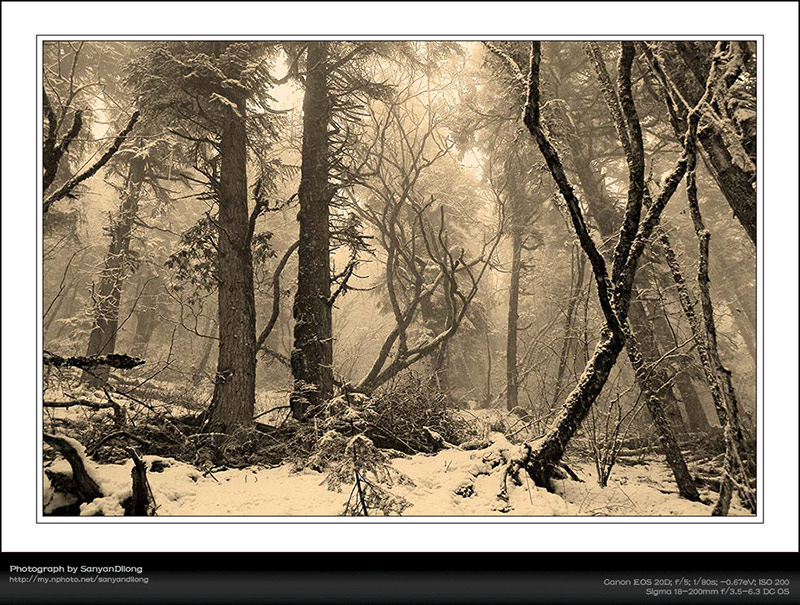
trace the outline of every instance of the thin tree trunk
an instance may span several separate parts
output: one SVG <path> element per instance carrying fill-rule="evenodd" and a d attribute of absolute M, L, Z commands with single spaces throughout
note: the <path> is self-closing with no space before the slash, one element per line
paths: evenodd
<path fill-rule="evenodd" d="M 291 364 L 294 381 L 294 389 L 290 400 L 293 417 L 303 419 L 309 408 L 313 408 L 331 397 L 333 390 L 333 344 L 330 296 L 330 243 L 329 206 L 333 193 L 333 187 L 329 181 L 328 132 L 331 114 L 331 100 L 327 85 L 327 41 L 315 41 L 308 44 L 306 86 L 303 104 L 303 134 L 300 187 L 298 193 L 300 207 L 299 214 L 298 278 L 293 310 L 295 322 Z"/>
<path fill-rule="evenodd" d="M 513 225 L 512 230 L 512 259 L 509 289 L 509 303 L 507 322 L 507 336 L 506 377 L 507 381 L 506 392 L 506 409 L 511 410 L 518 406 L 518 399 L 519 379 L 517 359 L 517 343 L 519 308 L 522 239 L 521 226 Z"/>
<path fill-rule="evenodd" d="M 218 251 L 217 257 L 219 350 L 214 392 L 206 429 L 213 432 L 228 432 L 240 426 L 252 426 L 255 406 L 255 356 L 256 330 L 252 259 L 249 224 L 247 178 L 247 139 L 245 123 L 246 103 L 242 97 L 236 100 L 237 111 L 227 108 L 220 144 L 221 167 L 219 180 Z"/>
<path fill-rule="evenodd" d="M 749 473 L 741 458 L 744 452 L 743 436 L 739 418 L 738 402 L 731 379 L 731 372 L 723 364 L 718 351 L 716 326 L 710 289 L 709 270 L 709 244 L 711 235 L 704 225 L 698 201 L 695 174 L 696 152 L 693 146 L 686 145 L 690 152 L 687 173 L 687 196 L 693 223 L 699 244 L 699 255 L 698 280 L 701 306 L 703 313 L 708 353 L 722 391 L 722 398 L 726 415 L 724 425 L 724 436 L 726 445 L 724 461 L 724 472 L 719 498 L 713 511 L 714 515 L 727 516 L 736 475 L 742 479 L 740 486 L 744 494 L 746 503 L 755 512 L 756 502 L 755 497 L 750 490 Z"/>
<path fill-rule="evenodd" d="M 677 259 L 667 239 L 666 241 L 662 232 L 659 237 L 661 244 L 665 251 L 665 256 L 672 273 L 673 279 L 677 287 L 680 302 L 691 329 L 693 337 L 697 345 L 697 351 L 709 385 L 717 414 L 721 425 L 725 425 L 727 415 L 720 386 L 713 367 L 702 325 L 694 309 L 694 304 L 681 271 L 677 264 Z"/>
<path fill-rule="evenodd" d="M 97 288 L 94 293 L 94 322 L 90 334 L 86 355 L 90 356 L 114 353 L 118 329 L 120 301 L 134 221 L 138 211 L 138 204 L 144 178 L 145 160 L 137 155 L 130 160 L 127 186 L 118 215 L 111 227 L 111 240 Z M 98 368 L 94 374 L 85 373 L 85 379 L 91 384 L 102 384 L 108 378 L 108 367 Z"/>
<path fill-rule="evenodd" d="M 486 370 L 485 395 L 484 401 L 488 406 L 492 400 L 492 347 L 490 325 L 486 320 L 485 325 L 486 353 L 487 353 Z"/>
<path fill-rule="evenodd" d="M 448 351 L 447 342 L 443 342 L 433 356 L 432 366 L 435 383 L 438 389 L 449 396 L 449 390 L 450 386 L 448 368 L 447 364 L 448 360 Z"/>
<path fill-rule="evenodd" d="M 551 408 L 557 405 L 562 395 L 562 387 L 568 361 L 574 341 L 573 328 L 578 303 L 583 287 L 585 268 L 585 257 L 579 249 L 577 253 L 573 248 L 573 259 L 571 275 L 571 285 L 565 320 L 564 334 L 555 383 Z"/>
<path fill-rule="evenodd" d="M 719 515 L 727 515 L 733 488 L 733 477 L 736 471 L 734 464 L 742 460 L 735 454 L 744 449 L 743 435 L 738 424 L 738 414 L 735 422 L 729 422 L 728 399 L 736 401 L 732 385 L 728 394 L 725 393 L 710 348 L 708 336 L 709 318 L 703 317 L 707 324 L 702 326 L 694 309 L 694 305 L 681 272 L 677 268 L 677 262 L 674 252 L 668 244 L 664 245 L 665 238 L 662 232 L 659 240 L 665 249 L 668 263 L 673 272 L 673 277 L 678 289 L 680 301 L 691 328 L 693 336 L 697 345 L 697 349 L 711 392 L 717 414 L 722 427 L 726 446 L 724 464 L 724 476 L 721 486 L 720 496 L 714 514 Z M 707 240 L 703 243 L 705 230 L 701 230 L 700 242 L 707 256 Z M 702 265 L 699 270 L 699 277 L 704 273 Z M 713 327 L 713 307 L 710 322 Z M 755 508 L 755 500 L 753 496 L 752 504 Z M 738 431 L 733 430 L 735 426 L 739 427 Z M 701 259 L 704 252 L 701 247 Z"/>

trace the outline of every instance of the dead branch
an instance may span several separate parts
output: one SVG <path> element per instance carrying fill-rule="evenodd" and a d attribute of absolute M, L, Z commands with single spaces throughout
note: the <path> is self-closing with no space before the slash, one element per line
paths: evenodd
<path fill-rule="evenodd" d="M 257 339 L 255 348 L 256 352 L 261 350 L 274 327 L 280 315 L 281 289 L 281 274 L 293 253 L 299 246 L 299 241 L 296 241 L 287 249 L 274 270 L 272 278 L 273 295 L 271 316 L 266 325 Z"/>
<path fill-rule="evenodd" d="M 65 197 L 74 197 L 73 191 L 77 185 L 91 177 L 103 167 L 117 152 L 135 125 L 140 115 L 140 111 L 135 111 L 124 129 L 119 133 L 105 153 L 93 164 L 83 172 L 70 178 L 64 185 L 55 192 L 46 198 L 43 203 L 43 214 L 47 213 L 55 202 Z"/>
<path fill-rule="evenodd" d="M 124 448 L 133 460 L 134 464 L 131 471 L 132 481 L 132 493 L 129 507 L 126 513 L 130 516 L 155 516 L 156 506 L 154 497 L 146 475 L 147 465 L 132 448 L 126 447 Z"/>
<path fill-rule="evenodd" d="M 144 447 L 149 448 L 151 444 L 146 440 L 142 438 L 123 430 L 119 430 L 111 433 L 103 437 L 91 446 L 90 450 L 86 453 L 92 455 L 98 451 L 100 447 L 115 439 L 124 438 L 130 439 L 138 443 Z"/>

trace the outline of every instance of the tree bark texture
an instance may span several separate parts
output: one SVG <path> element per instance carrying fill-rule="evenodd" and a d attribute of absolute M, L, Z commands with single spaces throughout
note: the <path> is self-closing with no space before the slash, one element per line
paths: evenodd
<path fill-rule="evenodd" d="M 674 475 L 681 497 L 693 501 L 699 501 L 699 496 L 693 479 L 687 468 L 684 458 L 674 434 L 667 411 L 663 405 L 658 393 L 653 390 L 653 383 L 643 359 L 634 336 L 630 331 L 626 338 L 626 348 L 629 360 L 634 370 L 637 382 L 654 424 L 659 442 L 668 464 Z"/>
<path fill-rule="evenodd" d="M 237 98 L 237 111 L 227 107 L 220 143 L 221 164 L 219 182 L 218 247 L 217 261 L 219 348 L 215 385 L 207 429 L 216 432 L 228 432 L 240 426 L 249 426 L 253 423 L 255 395 L 255 353 L 256 333 L 252 258 L 249 228 L 247 177 L 247 143 L 245 121 L 246 107 L 244 98 Z"/>
<path fill-rule="evenodd" d="M 294 381 L 294 390 L 290 399 L 293 417 L 302 419 L 308 410 L 330 398 L 333 392 L 333 355 L 332 312 L 330 303 L 330 243 L 329 206 L 334 190 L 329 180 L 329 126 L 331 114 L 331 100 L 327 85 L 327 41 L 316 41 L 308 44 L 306 86 L 303 104 L 303 133 L 300 187 L 298 193 L 300 207 L 298 216 L 299 224 L 298 275 L 293 311 L 295 322 L 291 364 Z"/>

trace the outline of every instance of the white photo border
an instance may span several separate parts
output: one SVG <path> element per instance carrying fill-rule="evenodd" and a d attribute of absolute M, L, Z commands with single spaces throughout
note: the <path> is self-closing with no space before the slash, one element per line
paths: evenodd
<path fill-rule="evenodd" d="M 70 23 L 69 18 L 58 22 L 58 31 L 70 32 L 65 34 L 43 34 L 47 30 L 43 23 L 27 23 L 25 33 L 7 30 L 9 19 L 5 18 L 3 27 L 4 84 L 6 83 L 7 39 L 12 36 L 15 38 L 24 37 L 24 42 L 19 42 L 27 53 L 25 46 L 30 44 L 35 38 L 36 56 L 36 74 L 35 91 L 26 90 L 28 87 L 21 84 L 23 82 L 30 82 L 33 75 L 27 71 L 35 67 L 25 60 L 19 70 L 21 95 L 25 98 L 30 93 L 32 104 L 25 107 L 34 106 L 35 114 L 28 114 L 36 125 L 38 135 L 41 136 L 41 122 L 38 97 L 41 89 L 40 57 L 38 56 L 43 39 L 192 39 L 192 38 L 223 37 L 237 39 L 300 39 L 326 37 L 331 39 L 354 38 L 369 38 L 369 39 L 456 39 L 457 40 L 494 39 L 663 39 L 692 38 L 692 39 L 753 39 L 758 42 L 759 94 L 758 93 L 759 141 L 758 166 L 759 186 L 759 246 L 758 246 L 757 271 L 758 271 L 759 348 L 758 348 L 758 426 L 759 426 L 758 455 L 761 470 L 758 475 L 759 514 L 757 517 L 743 517 L 744 518 L 672 517 L 617 517 L 600 519 L 575 517 L 396 517 L 396 518 L 372 519 L 372 518 L 344 519 L 331 517 L 156 517 L 145 521 L 130 521 L 128 518 L 102 518 L 103 517 L 82 518 L 66 520 L 41 517 L 41 330 L 40 330 L 41 276 L 41 224 L 39 214 L 41 195 L 41 172 L 37 167 L 41 145 L 30 146 L 34 154 L 20 153 L 11 158 L 20 167 L 13 172 L 18 175 L 30 174 L 26 170 L 34 170 L 38 182 L 35 200 L 32 200 L 29 180 L 17 178 L 13 186 L 7 188 L 7 183 L 11 180 L 4 177 L 3 198 L 5 202 L 3 205 L 4 219 L 7 217 L 11 200 L 20 200 L 11 207 L 11 212 L 18 218 L 20 227 L 10 234 L 7 232 L 8 220 L 3 220 L 3 248 L 5 253 L 10 239 L 20 250 L 29 250 L 30 239 L 25 237 L 26 230 L 23 225 L 30 224 L 31 217 L 35 214 L 36 225 L 36 271 L 35 277 L 36 300 L 27 302 L 36 312 L 32 319 L 36 321 L 36 350 L 27 358 L 21 356 L 10 359 L 4 354 L 3 373 L 6 380 L 3 381 L 3 487 L 7 487 L 7 472 L 20 481 L 11 490 L 17 494 L 7 502 L 8 488 L 3 490 L 3 549 L 6 549 L 6 532 L 11 530 L 12 538 L 8 543 L 19 549 L 21 543 L 17 528 L 27 525 L 34 509 L 36 512 L 35 529 L 29 529 L 30 534 L 41 534 L 46 529 L 46 534 L 63 533 L 73 535 L 80 526 L 98 536 L 107 534 L 126 534 L 130 541 L 112 540 L 112 544 L 118 542 L 115 547 L 125 547 L 125 550 L 131 550 L 130 546 L 136 546 L 140 541 L 139 534 L 152 536 L 155 530 L 150 530 L 146 526 L 161 528 L 156 531 L 166 534 L 189 535 L 198 533 L 185 525 L 197 523 L 230 524 L 231 526 L 224 531 L 241 546 L 249 542 L 243 537 L 264 531 L 273 537 L 267 542 L 253 540 L 249 547 L 245 546 L 244 550 L 259 550 L 268 546 L 271 551 L 273 545 L 281 544 L 282 540 L 274 540 L 279 535 L 291 536 L 293 532 L 322 534 L 323 533 L 360 535 L 383 533 L 388 526 L 403 527 L 403 530 L 393 529 L 387 531 L 394 534 L 396 540 L 399 540 L 399 550 L 415 550 L 422 549 L 435 550 L 442 548 L 460 550 L 455 545 L 464 540 L 433 540 L 433 543 L 413 543 L 413 548 L 402 548 L 411 534 L 437 534 L 456 535 L 459 533 L 491 535 L 493 526 L 497 532 L 499 528 L 511 524 L 515 526 L 513 531 L 502 530 L 508 536 L 528 534 L 541 536 L 533 542 L 521 543 L 520 548 L 508 548 L 507 539 L 502 540 L 507 550 L 529 550 L 543 545 L 550 550 L 573 550 L 577 545 L 580 550 L 619 550 L 634 547 L 638 543 L 642 549 L 647 549 L 648 542 L 651 548 L 658 545 L 658 550 L 669 550 L 672 534 L 683 533 L 686 528 L 693 533 L 709 533 L 715 537 L 708 541 L 696 541 L 700 549 L 731 550 L 732 544 L 728 538 L 741 531 L 751 533 L 752 527 L 735 531 L 731 525 L 757 525 L 764 527 L 773 525 L 771 515 L 775 514 L 776 523 L 794 508 L 794 532 L 781 532 L 782 536 L 772 536 L 773 539 L 783 538 L 782 542 L 787 542 L 786 538 L 793 537 L 795 548 L 797 544 L 797 473 L 794 473 L 794 491 L 780 489 L 791 483 L 789 475 L 792 465 L 797 468 L 797 405 L 788 410 L 770 409 L 768 421 L 764 417 L 764 392 L 772 392 L 780 383 L 765 382 L 764 335 L 767 335 L 766 342 L 769 347 L 774 337 L 779 345 L 792 344 L 781 341 L 781 335 L 788 332 L 784 328 L 773 332 L 765 325 L 764 278 L 768 276 L 764 262 L 764 245 L 770 253 L 785 258 L 787 253 L 791 257 L 791 246 L 796 244 L 797 233 L 790 233 L 789 242 L 785 236 L 785 230 L 790 221 L 782 222 L 778 227 L 783 227 L 784 231 L 781 241 L 788 244 L 788 250 L 772 252 L 774 243 L 779 240 L 767 239 L 765 231 L 770 226 L 765 222 L 763 198 L 765 191 L 771 191 L 769 178 L 773 171 L 782 171 L 780 146 L 791 142 L 791 129 L 779 128 L 771 132 L 769 123 L 765 126 L 765 99 L 768 99 L 771 108 L 773 104 L 772 93 L 764 85 L 770 86 L 770 68 L 786 65 L 785 63 L 768 63 L 765 70 L 765 56 L 769 60 L 773 37 L 769 34 L 742 34 L 719 33 L 710 35 L 682 35 L 649 33 L 656 26 L 660 29 L 669 23 L 649 21 L 646 34 L 579 35 L 513 35 L 504 33 L 491 33 L 493 23 L 480 21 L 480 30 L 485 32 L 471 35 L 423 34 L 401 35 L 384 34 L 384 35 L 347 33 L 353 30 L 346 27 L 337 27 L 343 34 L 292 36 L 292 35 L 273 34 L 263 36 L 228 35 L 177 35 L 158 32 L 159 27 L 153 27 L 152 20 L 144 22 L 141 19 L 132 23 L 126 21 L 126 28 L 147 32 L 146 34 L 113 35 L 114 36 L 70 33 L 79 31 L 91 31 L 95 27 L 103 27 L 102 24 L 94 25 L 81 20 L 80 23 Z M 31 444 L 24 437 L 30 433 L 22 428 L 30 424 L 31 382 L 36 388 L 36 433 L 33 445 L 36 451 L 37 472 L 35 473 L 34 485 L 29 487 L 37 495 L 33 506 L 29 494 L 22 485 L 30 485 L 30 476 L 25 477 L 18 471 L 31 468 L 25 463 L 9 464 L 8 442 L 19 445 L 20 454 L 25 459 L 24 453 L 30 451 Z M 482 3 L 467 5 L 486 15 L 497 12 L 502 4 L 508 4 L 508 14 L 514 14 L 514 11 L 526 12 L 535 9 L 537 14 L 544 12 L 551 14 L 567 11 L 571 19 L 576 15 L 573 10 L 567 10 L 570 3 L 492 3 L 491 6 Z M 772 422 L 779 423 L 786 444 L 785 464 L 775 461 L 776 469 L 767 471 L 766 476 L 763 467 L 765 460 L 781 460 L 774 447 L 766 451 L 767 431 L 774 432 L 770 427 Z M 581 10 L 586 9 L 586 13 L 581 15 L 583 22 L 590 13 L 598 17 L 600 13 L 606 13 L 606 23 L 608 13 L 613 13 L 615 8 L 629 12 L 631 11 L 648 13 L 647 5 L 638 3 L 622 3 L 620 8 L 616 3 L 602 3 L 587 6 L 582 2 Z M 25 319 L 29 318 L 30 308 L 24 305 L 21 308 L 17 300 L 12 301 L 12 307 L 20 311 L 19 319 L 13 326 L 6 326 L 5 318 L 9 310 L 6 300 L 8 289 L 4 288 L 3 307 L 4 307 L 4 328 L 11 328 L 13 333 L 30 340 L 30 326 Z M 634 538 L 634 543 L 624 543 L 624 540 L 616 540 L 617 543 L 609 544 L 607 540 L 588 540 L 590 534 L 607 535 L 610 531 L 602 526 L 615 524 L 614 532 L 618 534 L 622 526 L 648 525 L 648 532 L 624 531 Z M 287 13 L 300 9 L 299 3 L 277 6 L 275 3 L 224 3 L 225 13 L 231 12 L 232 7 L 240 7 L 240 10 L 256 10 L 269 7 L 272 10 Z M 763 15 L 765 3 L 741 3 L 739 6 L 743 8 L 738 12 L 748 14 L 744 6 L 754 11 L 753 16 L 758 18 L 746 20 L 749 31 L 764 31 Z M 764 134 L 786 130 L 778 140 L 774 152 L 772 147 L 766 152 L 772 164 L 766 174 L 764 169 L 765 149 L 764 149 Z M 7 86 L 4 86 L 3 96 L 6 111 L 3 118 L 3 149 L 7 152 L 3 154 L 3 172 L 6 175 L 9 159 L 7 138 L 6 117 L 10 109 L 6 98 Z M 577 542 L 566 541 L 564 548 L 556 548 L 558 545 L 553 539 L 557 531 L 582 534 L 585 538 Z M 23 111 L 18 120 L 10 126 L 21 134 L 19 140 L 25 140 L 23 136 L 30 137 L 30 123 Z M 87 540 L 68 542 L 67 550 L 79 549 L 96 550 L 104 541 L 95 542 Z M 702 11 L 699 7 L 708 9 L 703 3 L 696 5 L 697 8 L 682 3 L 658 3 L 672 6 L 675 12 Z M 177 3 L 158 4 L 160 14 L 167 8 L 167 12 L 179 13 L 185 6 Z M 197 544 L 189 539 L 187 543 L 182 538 L 171 545 L 180 545 L 181 549 L 194 550 Z M 426 14 L 434 8 L 440 13 L 447 11 L 447 7 L 437 3 L 425 3 Z M 26 269 L 24 260 L 17 263 L 14 260 L 11 269 L 13 276 Z M 602 21 L 594 20 L 589 27 L 575 25 L 576 30 L 589 31 L 602 26 Z M 785 189 L 787 183 L 794 183 L 796 193 L 797 178 L 776 179 L 776 185 Z M 15 366 L 14 378 L 12 390 L 6 387 L 9 385 L 7 364 Z M 775 475 L 783 476 L 783 483 L 778 483 L 774 492 L 772 483 L 764 482 Z M 12 351 L 7 342 L 8 331 L 3 329 L 3 353 L 10 353 Z M 416 3 L 386 3 L 384 6 L 395 6 L 401 4 L 409 8 L 422 8 Z M 447 20 L 450 31 L 470 29 Z M 236 24 L 215 19 L 216 26 L 232 27 L 235 32 Z M 794 33 L 795 53 L 783 53 L 778 49 L 781 57 L 794 56 L 796 66 L 796 23 Z M 780 362 L 781 353 L 769 352 L 770 363 Z M 470 547 L 482 546 L 491 551 L 493 540 L 471 545 Z M 24 361 L 36 359 L 35 373 L 32 373 Z M 321 10 L 315 15 L 317 24 L 326 11 L 318 4 L 315 7 Z M 9 255 L 3 254 L 4 283 Z M 61 8 L 80 3 L 62 3 L 57 7 L 49 5 L 61 13 Z M 786 395 L 774 394 L 775 402 L 786 401 Z M 216 3 L 204 3 L 197 6 L 219 8 Z M 38 545 L 48 546 L 48 540 L 34 539 Z M 65 550 L 50 542 L 48 550 Z M 283 544 L 283 549 L 294 550 L 289 540 Z M 13 434 L 6 430 L 11 425 L 19 427 Z M 4 3 L 3 12 L 5 16 L 12 8 Z M 794 402 L 796 404 L 796 374 L 794 376 Z M 349 3 L 327 3 L 342 8 Z M 260 528 L 242 527 L 241 524 L 260 525 Z M 796 108 L 796 69 L 795 72 L 794 103 Z M 321 21 L 333 29 L 334 21 Z M 419 30 L 420 23 L 409 28 L 409 31 Z M 796 310 L 787 314 L 794 318 L 796 326 Z M 352 546 L 365 546 L 365 543 L 356 541 Z M 142 5 L 143 3 L 122 3 L 118 5 Z M 348 549 L 349 544 L 338 544 L 337 547 Z M 33 282 L 29 274 L 22 282 Z M 778 275 L 774 279 L 780 282 L 786 278 Z M 770 289 L 776 283 L 767 278 Z M 652 542 L 641 534 L 651 534 Z M 789 199 L 797 199 L 796 195 L 793 197 L 786 191 Z M 466 533 L 464 523 L 471 526 Z M 29 150 L 28 146 L 20 145 L 19 148 Z M 687 543 L 681 543 L 681 548 L 686 549 Z M 150 542 L 146 549 L 151 549 L 154 545 Z M 321 550 L 328 550 L 327 545 L 322 545 Z M 24 292 L 22 285 L 15 289 Z M 784 374 L 784 380 L 793 374 Z M 14 5 L 14 9 L 22 8 L 20 5 Z M 786 271 L 786 264 L 779 267 Z M 7 515 L 14 515 L 12 522 Z M 656 533 L 663 537 L 656 540 Z M 796 127 L 793 131 L 796 143 Z M 22 550 L 38 550 L 23 547 Z M 81 11 L 82 19 L 87 12 Z M 796 230 L 797 220 L 792 223 Z M 17 205 L 26 206 L 18 210 Z M 553 534 L 551 538 L 545 538 L 546 535 Z M 23 314 L 21 309 L 25 309 L 28 312 Z M 787 101 L 791 104 L 791 94 Z M 14 256 L 19 259 L 19 251 Z M 792 526 L 784 526 L 784 531 Z M 796 145 L 793 156 L 796 158 Z M 783 23 L 785 30 L 788 22 Z M 358 9 L 357 3 L 352 9 Z M 399 25 L 396 21 L 393 24 L 396 27 Z M 315 527 L 309 527 L 309 524 L 315 524 Z M 725 31 L 722 26 L 718 31 Z M 796 262 L 796 255 L 791 259 Z M 792 334 L 796 337 L 797 329 Z M 132 549 L 140 551 L 141 547 Z M 774 38 L 777 47 L 777 36 Z M 796 175 L 796 164 L 793 166 Z M 794 427 L 794 433 L 791 432 L 791 427 Z M 206 543 L 205 548 L 212 546 Z M 787 36 L 791 44 L 791 36 Z M 768 304 L 772 308 L 772 300 Z M 619 23 L 614 24 L 619 29 Z M 797 207 L 793 209 L 796 215 Z M 28 263 L 27 271 L 31 269 Z M 791 422 L 794 412 L 794 422 Z M 100 530 L 101 525 L 106 529 Z M 34 143 L 42 139 L 37 138 Z M 383 542 L 384 549 L 387 543 Z M 20 408 L 27 412 L 24 414 Z"/>

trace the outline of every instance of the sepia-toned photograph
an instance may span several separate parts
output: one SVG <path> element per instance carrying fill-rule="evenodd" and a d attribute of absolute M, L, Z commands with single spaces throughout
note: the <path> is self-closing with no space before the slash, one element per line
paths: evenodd
<path fill-rule="evenodd" d="M 39 518 L 54 523 L 66 517 L 451 517 L 547 521 L 557 517 L 757 518 L 764 504 L 758 488 L 761 421 L 757 401 L 757 250 L 761 227 L 757 220 L 759 46 L 754 36 L 731 39 L 334 39 L 101 39 L 39 38 L 40 311 Z"/>

